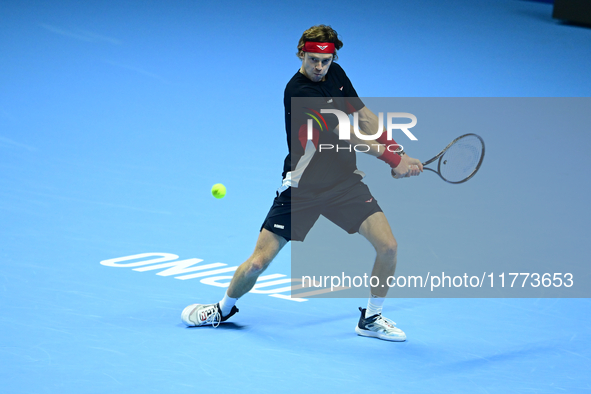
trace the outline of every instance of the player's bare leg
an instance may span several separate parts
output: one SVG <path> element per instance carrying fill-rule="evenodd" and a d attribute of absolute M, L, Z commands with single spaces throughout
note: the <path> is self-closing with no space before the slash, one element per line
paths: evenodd
<path fill-rule="evenodd" d="M 389 287 L 385 285 L 389 276 L 394 276 L 397 262 L 397 243 L 393 235 L 388 222 L 383 212 L 376 212 L 364 221 L 360 227 L 359 232 L 362 235 L 373 245 L 376 251 L 376 259 L 372 271 L 372 276 L 379 278 L 379 286 L 371 289 L 371 294 L 380 297 L 386 297 Z M 382 283 L 386 286 L 381 287 Z"/>
<path fill-rule="evenodd" d="M 259 235 L 254 252 L 244 263 L 239 266 L 234 275 L 227 291 L 227 295 L 232 298 L 237 299 L 241 297 L 252 289 L 257 279 L 266 269 L 282 248 L 286 245 L 287 241 L 282 237 L 275 234 L 263 228 Z"/>
<path fill-rule="evenodd" d="M 234 304 L 238 299 L 252 289 L 257 279 L 265 270 L 283 247 L 287 244 L 287 240 L 263 228 L 260 233 L 253 253 L 244 263 L 239 266 L 234 275 L 227 291 L 223 299 L 218 304 L 193 304 L 186 307 L 181 314 L 182 321 L 189 326 L 198 326 L 209 324 L 216 326 L 221 322 L 228 319 L 238 311 Z"/>
<path fill-rule="evenodd" d="M 367 336 L 393 341 L 403 341 L 407 338 L 403 331 L 395 327 L 395 323 L 381 315 L 382 306 L 388 291 L 387 281 L 389 277 L 394 275 L 397 262 L 397 243 L 393 235 L 388 222 L 383 212 L 376 212 L 364 221 L 360 227 L 359 232 L 362 235 L 373 245 L 376 251 L 376 259 L 371 274 L 379 279 L 379 283 L 376 287 L 372 287 L 367 309 L 360 308 L 361 316 L 355 331 L 360 335 Z"/>

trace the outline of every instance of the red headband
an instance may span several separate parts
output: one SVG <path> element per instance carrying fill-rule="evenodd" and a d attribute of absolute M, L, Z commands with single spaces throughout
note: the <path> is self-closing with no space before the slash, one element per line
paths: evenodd
<path fill-rule="evenodd" d="M 301 50 L 305 52 L 320 53 L 326 53 L 333 54 L 335 51 L 335 47 L 333 43 L 311 42 L 306 42 Z"/>

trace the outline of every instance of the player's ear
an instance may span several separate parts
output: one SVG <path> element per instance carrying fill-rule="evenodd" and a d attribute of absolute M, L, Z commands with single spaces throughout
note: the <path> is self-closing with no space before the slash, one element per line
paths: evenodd
<path fill-rule="evenodd" d="M 304 60 L 305 54 L 302 50 L 299 50 L 297 56 L 302 60 Z"/>

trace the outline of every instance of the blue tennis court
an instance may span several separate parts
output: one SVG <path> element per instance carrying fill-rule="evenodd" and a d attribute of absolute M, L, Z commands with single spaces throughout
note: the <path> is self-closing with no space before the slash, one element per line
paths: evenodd
<path fill-rule="evenodd" d="M 282 98 L 285 85 L 301 64 L 295 54 L 301 31 L 320 22 L 334 26 L 345 44 L 338 57 L 361 97 L 483 98 L 529 104 L 530 128 L 516 126 L 515 112 L 498 113 L 498 122 L 479 129 L 488 146 L 480 173 L 463 185 L 449 185 L 428 172 L 410 180 L 393 181 L 386 166 L 382 172 L 368 171 L 367 183 L 377 192 L 400 246 L 398 270 L 424 266 L 450 267 L 471 262 L 501 272 L 519 264 L 558 272 L 588 265 L 585 247 L 591 234 L 589 163 L 590 157 L 591 29 L 553 20 L 551 2 L 504 0 L 442 2 L 423 0 L 408 2 L 197 2 L 43 2 L 33 0 L 0 4 L 0 257 L 0 392 L 5 393 L 187 393 L 206 391 L 246 393 L 304 392 L 471 393 L 582 393 L 591 391 L 591 302 L 582 295 L 591 284 L 589 276 L 576 276 L 572 298 L 461 297 L 399 298 L 392 289 L 383 311 L 407 333 L 407 342 L 394 343 L 356 336 L 354 328 L 367 298 L 290 298 L 291 245 L 284 249 L 249 294 L 238 301 L 239 313 L 218 327 L 185 328 L 179 314 L 187 304 L 219 302 L 235 268 L 248 257 L 279 185 L 286 148 Z M 458 135 L 453 127 L 416 129 L 420 140 L 407 148 L 422 160 L 430 157 Z M 218 181 L 228 187 L 225 199 L 213 199 L 209 190 Z M 346 244 L 360 240 L 331 227 Z M 559 112 L 538 110 L 556 102 L 565 104 Z M 359 159 L 360 167 L 376 165 L 366 157 Z"/>

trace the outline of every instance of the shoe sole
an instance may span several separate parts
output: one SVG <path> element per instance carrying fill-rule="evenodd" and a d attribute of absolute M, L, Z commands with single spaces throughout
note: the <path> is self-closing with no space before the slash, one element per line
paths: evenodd
<path fill-rule="evenodd" d="M 400 342 L 406 341 L 406 336 L 402 337 L 394 337 L 385 335 L 375 332 L 367 330 L 363 330 L 356 326 L 355 329 L 356 333 L 361 336 L 377 338 L 382 340 Z"/>

